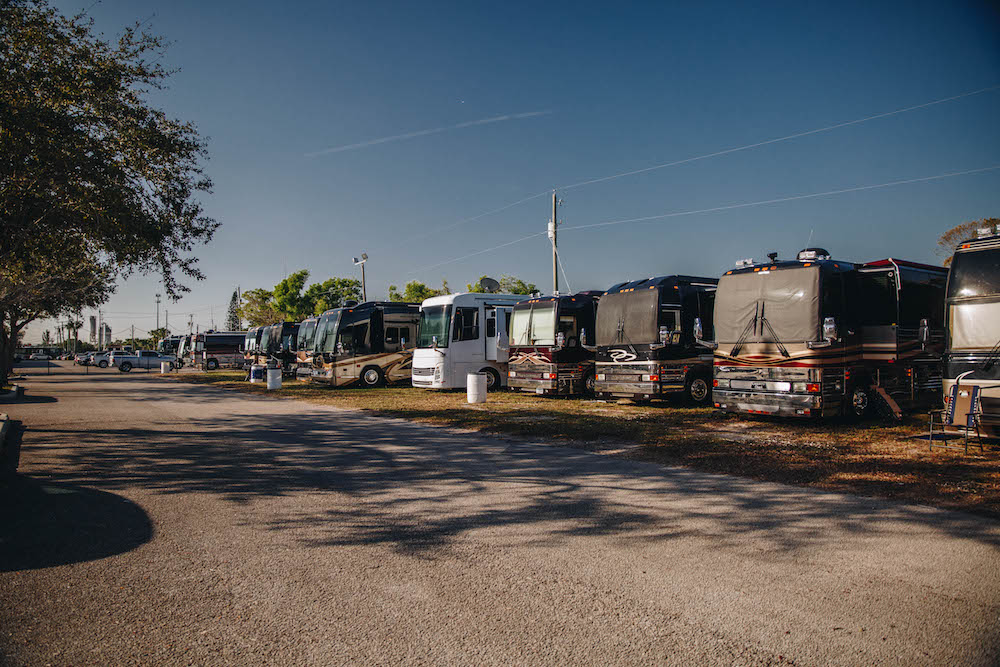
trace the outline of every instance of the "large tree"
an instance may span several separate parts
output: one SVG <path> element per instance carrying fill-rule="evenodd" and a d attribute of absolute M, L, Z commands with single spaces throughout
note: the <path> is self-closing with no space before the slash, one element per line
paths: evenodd
<path fill-rule="evenodd" d="M 499 292 L 505 294 L 532 294 L 538 291 L 536 285 L 532 283 L 527 283 L 521 279 L 504 273 L 499 280 L 500 287 Z M 483 278 L 488 277 L 484 275 L 475 284 L 467 284 L 468 292 L 481 293 L 485 291 L 480 284 Z"/>
<path fill-rule="evenodd" d="M 169 296 L 175 298 L 188 289 L 179 280 L 203 277 L 192 254 L 195 246 L 210 240 L 218 224 L 204 214 L 198 197 L 212 188 L 199 165 L 206 156 L 204 143 L 192 124 L 171 118 L 148 103 L 148 92 L 163 88 L 170 72 L 160 64 L 165 42 L 136 26 L 124 29 L 114 43 L 104 40 L 85 16 L 65 17 L 43 0 L 0 0 L 0 265 L 5 271 L 0 278 L 0 376 L 13 353 L 10 343 L 23 328 L 25 317 L 55 316 L 107 298 L 116 277 L 136 273 L 158 273 Z M 40 294 L 62 280 L 69 294 Z M 66 280 L 63 255 L 69 251 L 72 280 Z M 37 281 L 27 289 L 21 281 L 28 277 Z"/>
<path fill-rule="evenodd" d="M 419 281 L 414 280 L 406 283 L 403 291 L 400 293 L 396 285 L 389 285 L 389 300 L 396 302 L 420 303 L 424 300 L 432 297 L 451 293 L 446 281 L 443 280 L 441 289 L 434 289 Z"/>
<path fill-rule="evenodd" d="M 1000 225 L 1000 218 L 987 217 L 980 220 L 964 222 L 948 230 L 941 235 L 937 243 L 937 254 L 944 257 L 944 265 L 948 266 L 957 247 L 963 241 L 976 236 L 978 228 L 994 228 Z"/>
<path fill-rule="evenodd" d="M 281 314 L 275 306 L 273 299 L 273 293 L 269 290 L 259 288 L 246 291 L 242 293 L 243 304 L 240 309 L 240 317 L 247 322 L 249 327 L 262 326 L 272 324 L 281 320 Z"/>
<path fill-rule="evenodd" d="M 298 322 L 313 314 L 315 302 L 311 296 L 303 293 L 309 274 L 309 270 L 301 270 L 291 274 L 278 283 L 273 290 L 273 298 L 276 309 L 280 312 L 283 319 Z"/>
<path fill-rule="evenodd" d="M 313 283 L 305 292 L 304 297 L 312 303 L 312 314 L 320 314 L 329 309 L 341 307 L 349 300 L 360 301 L 362 297 L 362 288 L 361 281 L 353 278 L 340 278 L 334 277 L 320 283 Z"/>
<path fill-rule="evenodd" d="M 240 299 L 238 290 L 234 290 L 228 309 L 225 327 L 229 331 L 238 331 L 242 329 L 242 324 L 240 316 Z"/>

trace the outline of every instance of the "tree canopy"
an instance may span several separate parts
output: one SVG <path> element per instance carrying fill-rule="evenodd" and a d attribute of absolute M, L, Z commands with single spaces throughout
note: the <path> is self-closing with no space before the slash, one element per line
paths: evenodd
<path fill-rule="evenodd" d="M 1000 224 L 1000 218 L 987 217 L 979 220 L 964 222 L 944 232 L 939 238 L 937 244 L 937 254 L 944 257 L 944 266 L 950 265 L 952 256 L 960 243 L 965 240 L 975 237 L 978 229 L 985 227 L 994 227 Z"/>
<path fill-rule="evenodd" d="M 443 281 L 441 289 L 434 289 L 419 281 L 413 280 L 407 282 L 402 293 L 398 289 L 396 285 L 389 285 L 389 300 L 395 302 L 419 303 L 428 298 L 445 294 L 451 294 L 447 281 Z"/>
<path fill-rule="evenodd" d="M 319 283 L 314 283 L 305 288 L 310 271 L 302 270 L 291 274 L 281 281 L 271 290 L 260 288 L 244 292 L 242 296 L 243 303 L 240 308 L 240 315 L 250 327 L 267 325 L 280 321 L 299 321 L 333 308 L 341 307 L 349 300 L 360 301 L 362 289 L 361 283 L 358 279 L 333 277 Z"/>
<path fill-rule="evenodd" d="M 532 294 L 538 291 L 536 285 L 532 283 L 527 283 L 521 279 L 504 273 L 498 281 L 500 284 L 500 293 L 507 294 Z M 485 292 L 480 283 L 482 279 L 489 277 L 484 275 L 473 284 L 467 284 L 468 292 L 481 293 Z"/>

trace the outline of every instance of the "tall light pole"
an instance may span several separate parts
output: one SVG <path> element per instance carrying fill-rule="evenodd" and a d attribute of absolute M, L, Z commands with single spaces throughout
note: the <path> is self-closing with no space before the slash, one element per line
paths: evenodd
<path fill-rule="evenodd" d="M 362 270 L 362 278 L 363 302 L 367 301 L 366 291 L 366 287 L 365 268 L 364 266 L 368 259 L 367 253 L 362 253 L 361 258 L 355 257 L 353 259 L 355 265 L 360 265 Z"/>
<path fill-rule="evenodd" d="M 159 311 L 161 296 L 160 292 L 155 294 L 156 300 L 156 329 L 159 329 Z"/>

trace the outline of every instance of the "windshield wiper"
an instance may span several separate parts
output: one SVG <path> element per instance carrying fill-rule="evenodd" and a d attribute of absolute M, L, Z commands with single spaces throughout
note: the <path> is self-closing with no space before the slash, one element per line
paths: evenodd
<path fill-rule="evenodd" d="M 790 356 L 787 350 L 781 342 L 767 319 L 764 315 L 764 303 L 761 306 L 761 315 L 760 319 L 763 326 L 766 326 L 768 331 L 783 357 L 789 358 Z"/>
<path fill-rule="evenodd" d="M 993 346 L 987 356 L 982 367 L 982 371 L 990 371 L 1000 357 L 1000 340 Z"/>
<path fill-rule="evenodd" d="M 624 315 L 619 318 L 617 330 L 616 342 L 620 342 L 625 338 L 626 343 L 631 349 L 633 354 L 637 357 L 639 356 L 637 351 L 629 338 L 625 332 L 625 324 Z"/>
<path fill-rule="evenodd" d="M 759 302 L 755 304 L 755 312 L 751 319 L 747 323 L 743 331 L 737 340 L 730 353 L 730 357 L 737 357 L 749 335 L 756 332 L 756 325 L 758 317 L 758 311 L 760 306 Z"/>

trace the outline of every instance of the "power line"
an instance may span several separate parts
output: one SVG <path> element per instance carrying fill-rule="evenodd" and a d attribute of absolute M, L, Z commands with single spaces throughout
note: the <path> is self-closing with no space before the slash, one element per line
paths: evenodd
<path fill-rule="evenodd" d="M 783 197 L 693 210 L 660 214 L 635 218 L 608 221 L 583 225 L 562 227 L 561 231 L 576 231 L 600 227 L 648 221 L 759 206 L 765 205 L 883 188 L 987 172 L 1000 169 L 1000 164 L 995 166 L 939 174 L 931 176 L 906 179 L 876 184 L 831 190 L 821 192 Z M 545 232 L 533 234 L 496 246 L 420 268 L 409 272 L 413 273 L 460 261 L 529 240 L 536 237 L 545 236 Z"/>
<path fill-rule="evenodd" d="M 547 195 L 554 189 L 558 191 L 576 188 L 644 173 L 761 147 L 838 129 L 938 105 L 1000 89 L 1000 83 L 951 96 L 835 124 L 735 147 L 610 175 L 586 180 L 549 189 L 494 209 L 429 231 L 430 234 L 436 234 L 484 218 Z M 389 247 L 395 247 L 405 244 L 402 242 Z"/>

